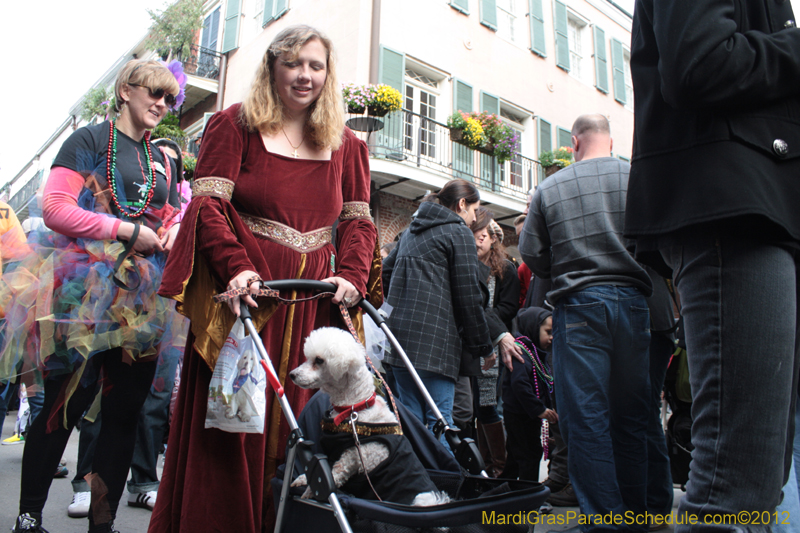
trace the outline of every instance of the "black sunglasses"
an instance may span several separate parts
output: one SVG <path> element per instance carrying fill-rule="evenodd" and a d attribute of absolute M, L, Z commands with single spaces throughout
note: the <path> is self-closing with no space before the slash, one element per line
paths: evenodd
<path fill-rule="evenodd" d="M 173 95 L 166 92 L 165 89 L 161 88 L 154 90 L 147 86 L 136 84 L 128 83 L 128 85 L 136 87 L 142 87 L 146 88 L 149 92 L 150 97 L 156 100 L 159 100 L 163 97 L 166 104 L 171 107 L 174 107 L 176 103 L 176 97 Z"/>

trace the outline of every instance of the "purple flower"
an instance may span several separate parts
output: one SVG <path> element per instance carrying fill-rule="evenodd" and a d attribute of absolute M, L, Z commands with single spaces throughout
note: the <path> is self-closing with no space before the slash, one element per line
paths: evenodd
<path fill-rule="evenodd" d="M 187 77 L 183 70 L 183 66 L 181 62 L 177 60 L 173 60 L 166 66 L 174 76 L 179 85 L 179 93 L 176 97 L 176 103 L 174 107 L 177 108 L 181 106 L 185 99 L 185 88 L 187 81 Z"/>

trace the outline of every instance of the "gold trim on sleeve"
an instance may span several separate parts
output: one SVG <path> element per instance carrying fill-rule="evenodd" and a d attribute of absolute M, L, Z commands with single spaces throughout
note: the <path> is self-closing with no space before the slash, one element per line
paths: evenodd
<path fill-rule="evenodd" d="M 367 219 L 372 220 L 369 204 L 366 202 L 345 202 L 338 220 Z"/>
<path fill-rule="evenodd" d="M 192 189 L 192 196 L 209 196 L 221 198 L 230 201 L 234 190 L 234 182 L 225 178 L 213 177 L 195 179 Z"/>

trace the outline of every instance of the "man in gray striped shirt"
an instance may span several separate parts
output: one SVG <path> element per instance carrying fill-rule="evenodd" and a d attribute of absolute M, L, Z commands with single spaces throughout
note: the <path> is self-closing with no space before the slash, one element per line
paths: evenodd
<path fill-rule="evenodd" d="M 623 231 L 629 164 L 611 156 L 612 143 L 608 121 L 603 115 L 583 115 L 574 122 L 572 140 L 576 163 L 563 169 L 542 183 L 535 192 L 520 240 L 519 248 L 523 259 L 537 277 L 551 278 L 552 284 L 546 298 L 553 307 L 553 353 L 557 410 L 562 433 L 568 449 L 569 474 L 583 514 L 592 516 L 623 515 L 629 511 L 643 516 L 646 510 L 647 466 L 647 429 L 649 397 L 649 314 L 645 297 L 653 293 L 649 276 L 627 251 Z M 579 528 L 588 532 L 604 524 L 582 524 Z M 631 526 L 646 531 L 647 523 Z"/>

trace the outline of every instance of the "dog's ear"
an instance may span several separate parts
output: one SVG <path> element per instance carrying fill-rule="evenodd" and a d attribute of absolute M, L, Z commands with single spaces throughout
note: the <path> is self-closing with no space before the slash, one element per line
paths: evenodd
<path fill-rule="evenodd" d="M 345 338 L 328 346 L 328 350 L 332 353 L 326 358 L 326 362 L 329 366 L 329 371 L 332 377 L 337 380 L 341 380 L 343 376 L 352 371 L 356 371 L 365 364 L 365 351 L 362 345 L 351 338 Z"/>

